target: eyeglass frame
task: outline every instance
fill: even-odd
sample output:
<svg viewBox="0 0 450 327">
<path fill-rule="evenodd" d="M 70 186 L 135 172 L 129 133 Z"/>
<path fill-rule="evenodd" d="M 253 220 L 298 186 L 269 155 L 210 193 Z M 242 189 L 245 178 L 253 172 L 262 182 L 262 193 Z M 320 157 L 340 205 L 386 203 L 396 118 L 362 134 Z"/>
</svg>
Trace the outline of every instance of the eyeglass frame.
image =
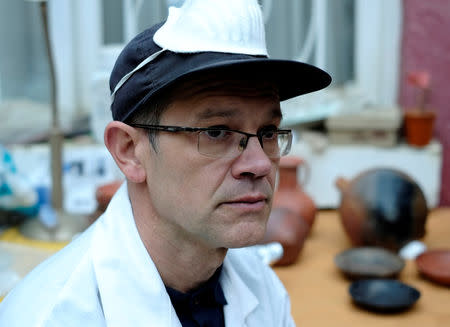
<svg viewBox="0 0 450 327">
<path fill-rule="evenodd" d="M 259 143 L 265 154 L 269 157 L 265 151 L 263 146 L 262 133 L 265 129 L 259 129 L 256 134 L 246 132 L 238 130 L 221 127 L 191 127 L 183 126 L 161 125 L 152 125 L 136 123 L 129 123 L 128 125 L 133 127 L 146 129 L 151 130 L 161 131 L 173 133 L 186 132 L 194 132 L 217 131 L 226 131 L 235 132 L 246 136 L 244 145 L 240 143 L 239 146 L 242 147 L 241 153 L 245 150 L 248 144 L 250 137 L 257 137 Z M 285 153 L 281 154 L 281 152 L 278 157 L 270 157 L 271 158 L 276 159 L 286 155 L 290 152 L 291 147 L 292 143 L 292 130 L 288 129 L 278 129 L 278 128 L 271 131 L 280 134 L 285 134 L 289 135 L 288 142 L 286 148 Z M 199 153 L 203 155 L 208 156 L 208 155 L 200 152 Z"/>
</svg>

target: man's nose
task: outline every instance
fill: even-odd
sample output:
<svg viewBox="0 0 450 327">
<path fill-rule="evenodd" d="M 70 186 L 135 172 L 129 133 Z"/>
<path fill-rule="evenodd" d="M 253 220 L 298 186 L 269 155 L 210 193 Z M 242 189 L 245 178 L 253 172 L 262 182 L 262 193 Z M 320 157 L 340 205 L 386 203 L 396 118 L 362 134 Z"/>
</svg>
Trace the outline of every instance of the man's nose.
<svg viewBox="0 0 450 327">
<path fill-rule="evenodd" d="M 270 173 L 272 168 L 273 161 L 267 156 L 262 147 L 257 137 L 250 137 L 245 148 L 239 156 L 234 162 L 232 168 L 232 173 L 235 178 L 240 178 L 248 176 L 251 176 L 255 178 L 264 176 Z"/>
</svg>

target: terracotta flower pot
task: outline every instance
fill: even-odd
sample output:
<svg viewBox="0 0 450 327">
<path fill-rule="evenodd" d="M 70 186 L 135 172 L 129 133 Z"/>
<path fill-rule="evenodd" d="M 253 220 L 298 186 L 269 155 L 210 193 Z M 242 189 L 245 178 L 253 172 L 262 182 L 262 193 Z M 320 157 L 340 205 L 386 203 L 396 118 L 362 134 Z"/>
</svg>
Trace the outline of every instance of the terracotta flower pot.
<svg viewBox="0 0 450 327">
<path fill-rule="evenodd" d="M 404 119 L 406 138 L 407 142 L 411 145 L 420 147 L 428 145 L 431 140 L 433 136 L 434 123 L 435 119 L 435 113 L 432 111 L 427 111 L 411 110 L 404 113 Z"/>
</svg>

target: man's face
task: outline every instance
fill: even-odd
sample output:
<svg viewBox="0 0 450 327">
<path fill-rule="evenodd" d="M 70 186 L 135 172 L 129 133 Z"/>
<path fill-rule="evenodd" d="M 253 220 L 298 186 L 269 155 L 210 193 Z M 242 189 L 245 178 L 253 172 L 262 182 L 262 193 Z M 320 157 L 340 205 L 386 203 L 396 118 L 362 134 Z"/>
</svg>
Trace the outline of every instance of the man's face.
<svg viewBox="0 0 450 327">
<path fill-rule="evenodd" d="M 199 153 L 197 147 L 197 133 L 175 133 L 159 132 L 156 152 L 149 144 L 146 165 L 150 202 L 158 220 L 159 232 L 182 245 L 191 242 L 211 248 L 232 248 L 254 244 L 263 237 L 271 206 L 279 159 L 269 159 L 265 154 L 256 137 L 251 137 L 245 150 L 236 158 L 210 158 Z M 160 125 L 200 127 L 225 127 L 250 133 L 255 133 L 261 128 L 280 124 L 281 114 L 278 97 L 273 92 L 249 90 L 248 92 L 236 92 L 236 89 L 210 88 L 203 88 L 188 94 L 184 98 L 174 101 L 162 115 Z"/>
</svg>

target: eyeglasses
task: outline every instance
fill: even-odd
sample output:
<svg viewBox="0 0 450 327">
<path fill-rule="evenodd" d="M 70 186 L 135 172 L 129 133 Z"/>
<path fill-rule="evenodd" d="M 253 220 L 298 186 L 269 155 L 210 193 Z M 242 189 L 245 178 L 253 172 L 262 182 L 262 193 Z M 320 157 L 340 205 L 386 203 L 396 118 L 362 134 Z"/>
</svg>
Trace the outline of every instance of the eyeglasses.
<svg viewBox="0 0 450 327">
<path fill-rule="evenodd" d="M 292 142 L 292 135 L 291 130 L 284 130 L 273 127 L 268 127 L 262 128 L 255 134 L 248 133 L 241 131 L 218 127 L 204 128 L 156 125 L 136 124 L 128 124 L 131 126 L 139 128 L 175 133 L 184 132 L 188 132 L 197 133 L 198 137 L 197 145 L 199 153 L 209 157 L 220 158 L 224 157 L 229 158 L 233 158 L 239 156 L 246 148 L 250 137 L 257 137 L 263 150 L 268 157 L 275 159 L 288 154 L 290 150 Z"/>
</svg>

